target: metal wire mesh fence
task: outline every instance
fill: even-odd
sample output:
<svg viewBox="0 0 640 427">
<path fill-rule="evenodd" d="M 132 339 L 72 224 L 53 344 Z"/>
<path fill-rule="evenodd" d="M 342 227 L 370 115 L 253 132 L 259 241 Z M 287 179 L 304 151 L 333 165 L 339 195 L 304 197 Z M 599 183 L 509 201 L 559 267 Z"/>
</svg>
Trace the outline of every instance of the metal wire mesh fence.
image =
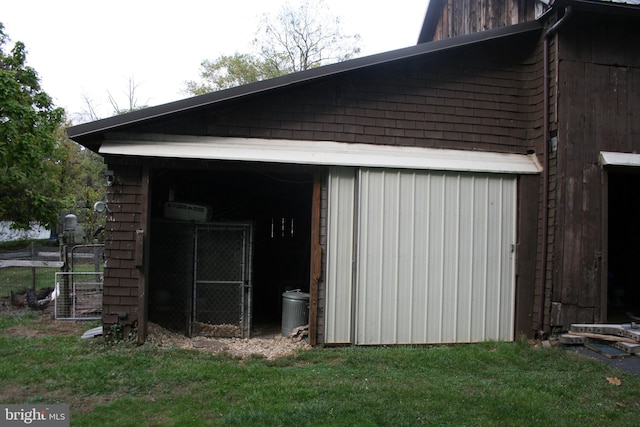
<svg viewBox="0 0 640 427">
<path fill-rule="evenodd" d="M 55 298 L 55 318 L 58 320 L 95 320 L 101 318 L 102 308 L 103 272 L 59 272 L 55 274 L 55 288 L 54 292 Z"/>
<path fill-rule="evenodd" d="M 101 318 L 104 274 L 104 244 L 88 244 L 67 247 L 62 251 L 66 257 L 68 271 L 56 273 L 55 280 L 55 318 L 59 320 L 93 320 Z"/>
<path fill-rule="evenodd" d="M 251 228 L 249 224 L 200 224 L 160 221 L 152 225 L 150 290 L 149 305 L 149 320 L 170 329 L 190 335 L 221 337 L 243 337 L 248 335 L 250 327 L 250 297 L 251 293 L 250 268 Z"/>
</svg>

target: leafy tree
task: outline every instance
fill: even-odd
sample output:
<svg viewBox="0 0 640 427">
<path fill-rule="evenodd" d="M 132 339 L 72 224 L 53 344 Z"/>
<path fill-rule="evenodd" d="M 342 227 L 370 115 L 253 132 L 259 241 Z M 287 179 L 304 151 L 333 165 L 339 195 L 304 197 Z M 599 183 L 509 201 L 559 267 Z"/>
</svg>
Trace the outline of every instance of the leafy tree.
<svg viewBox="0 0 640 427">
<path fill-rule="evenodd" d="M 9 39 L 4 32 L 4 25 L 0 22 L 0 220 L 13 221 L 16 228 L 27 229 L 32 221 L 48 226 L 55 222 L 60 204 L 61 184 L 59 180 L 59 165 L 56 158 L 56 132 L 64 119 L 64 110 L 54 106 L 51 98 L 41 89 L 38 75 L 34 69 L 26 65 L 26 50 L 23 43 L 16 42 L 10 52 L 5 53 L 4 48 Z"/>
<path fill-rule="evenodd" d="M 201 82 L 191 81 L 186 82 L 186 92 L 196 95 L 223 89 L 303 70 L 350 59 L 359 54 L 360 50 L 357 45 L 360 38 L 359 34 L 343 35 L 339 18 L 331 16 L 322 0 L 306 0 L 296 8 L 287 2 L 275 17 L 268 14 L 264 14 L 252 44 L 254 54 L 244 54 L 236 53 L 231 56 L 223 55 L 212 61 L 206 60 L 201 63 Z"/>
<path fill-rule="evenodd" d="M 57 132 L 57 143 L 56 154 L 59 166 L 59 179 L 63 194 L 61 202 L 62 211 L 74 213 L 82 224 L 85 231 L 84 241 L 91 243 L 93 234 L 100 226 L 104 226 L 106 218 L 104 214 L 98 214 L 93 211 L 93 205 L 96 201 L 104 200 L 106 193 L 106 167 L 101 156 L 81 146 L 68 138 L 66 134 L 66 127 L 61 126 Z"/>
<path fill-rule="evenodd" d="M 242 85 L 257 81 L 275 77 L 282 74 L 275 70 L 269 68 L 265 62 L 261 61 L 258 57 L 247 54 L 235 53 L 233 56 L 223 55 L 212 61 L 204 60 L 201 64 L 201 77 L 203 82 L 188 81 L 186 91 L 189 93 L 196 95 L 207 93 L 216 90 L 220 90 Z"/>
</svg>

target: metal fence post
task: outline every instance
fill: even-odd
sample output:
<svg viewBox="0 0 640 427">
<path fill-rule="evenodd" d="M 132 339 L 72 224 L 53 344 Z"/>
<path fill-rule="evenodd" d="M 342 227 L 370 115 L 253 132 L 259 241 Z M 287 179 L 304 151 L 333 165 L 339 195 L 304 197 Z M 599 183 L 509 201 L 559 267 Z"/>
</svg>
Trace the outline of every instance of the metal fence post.
<svg viewBox="0 0 640 427">
<path fill-rule="evenodd" d="M 32 266 L 31 271 L 31 287 L 35 292 L 36 288 L 36 268 Z M 36 254 L 34 242 L 30 242 L 31 250 L 31 261 L 35 260 L 36 256 Z"/>
</svg>

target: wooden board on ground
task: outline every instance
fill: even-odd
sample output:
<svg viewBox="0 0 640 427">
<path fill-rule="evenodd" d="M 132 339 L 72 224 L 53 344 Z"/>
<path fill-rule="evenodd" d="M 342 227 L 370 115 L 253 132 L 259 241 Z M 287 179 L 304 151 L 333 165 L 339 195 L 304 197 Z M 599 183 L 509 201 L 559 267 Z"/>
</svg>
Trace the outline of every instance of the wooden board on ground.
<svg viewBox="0 0 640 427">
<path fill-rule="evenodd" d="M 638 342 L 634 339 L 616 336 L 599 334 L 591 333 L 587 333 L 575 332 L 571 331 L 570 334 L 573 335 L 585 337 L 604 341 L 619 342 L 624 342 L 636 344 Z"/>
<path fill-rule="evenodd" d="M 605 344 L 600 344 L 589 342 L 584 345 L 585 347 L 602 355 L 610 359 L 630 357 L 631 355 L 624 351 L 609 345 Z"/>
<path fill-rule="evenodd" d="M 594 334 L 607 335 L 624 336 L 625 329 L 622 325 L 616 324 L 572 324 L 570 328 L 570 333 L 587 333 Z"/>
</svg>

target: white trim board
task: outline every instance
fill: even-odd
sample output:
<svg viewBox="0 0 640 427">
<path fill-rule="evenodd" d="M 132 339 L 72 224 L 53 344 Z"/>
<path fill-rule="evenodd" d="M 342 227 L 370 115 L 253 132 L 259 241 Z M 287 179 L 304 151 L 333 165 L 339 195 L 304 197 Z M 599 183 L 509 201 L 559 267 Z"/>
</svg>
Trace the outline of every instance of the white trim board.
<svg viewBox="0 0 640 427">
<path fill-rule="evenodd" d="M 192 159 L 223 160 L 313 165 L 372 167 L 426 170 L 442 170 L 495 173 L 536 174 L 541 172 L 541 167 L 534 154 L 527 155 L 474 151 L 439 149 L 410 146 L 396 146 L 344 143 L 329 141 L 307 141 L 271 139 L 221 137 L 210 137 L 152 134 L 121 135 L 110 135 L 100 148 L 99 153 L 119 155 Z"/>
<path fill-rule="evenodd" d="M 640 166 L 640 154 L 629 153 L 615 152 L 600 152 L 600 164 L 604 166 L 627 166 L 636 167 Z"/>
</svg>

